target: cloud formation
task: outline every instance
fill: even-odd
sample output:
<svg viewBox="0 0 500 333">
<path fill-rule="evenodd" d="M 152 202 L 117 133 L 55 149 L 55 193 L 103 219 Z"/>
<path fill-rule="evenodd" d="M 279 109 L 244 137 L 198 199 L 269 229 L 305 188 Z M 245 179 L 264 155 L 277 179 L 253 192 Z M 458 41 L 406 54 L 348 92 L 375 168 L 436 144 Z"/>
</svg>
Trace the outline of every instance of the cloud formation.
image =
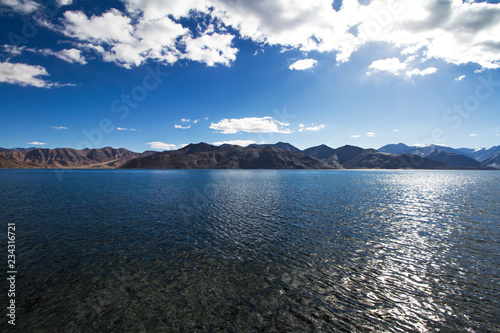
<svg viewBox="0 0 500 333">
<path fill-rule="evenodd" d="M 24 86 L 31 86 L 43 88 L 48 88 L 64 86 L 69 84 L 65 84 L 53 83 L 45 80 L 41 77 L 49 75 L 44 67 L 40 66 L 36 66 L 19 63 L 11 63 L 7 61 L 5 62 L 0 62 L 0 83 L 2 82 Z"/>
<path fill-rule="evenodd" d="M 182 125 L 175 124 L 174 127 L 174 128 L 179 129 L 187 129 L 191 128 L 191 125 L 182 126 Z"/>
<path fill-rule="evenodd" d="M 174 144 L 170 144 L 157 141 L 153 142 L 149 142 L 146 144 L 150 146 L 150 149 L 171 150 L 175 149 L 176 147 L 176 145 Z"/>
<path fill-rule="evenodd" d="M 40 8 L 40 6 L 36 1 L 28 0 L 1 0 L 0 2 L 0 6 L 3 6 L 8 7 L 15 12 L 20 14 L 24 14 L 25 15 L 30 14 L 36 11 Z"/>
<path fill-rule="evenodd" d="M 43 142 L 33 141 L 34 142 L 29 142 L 26 144 L 37 146 L 45 145 L 47 144 Z"/>
<path fill-rule="evenodd" d="M 393 58 L 382 59 L 374 61 L 368 68 L 367 74 L 370 75 L 377 72 L 382 72 L 390 74 L 397 76 L 402 76 L 408 79 L 414 76 L 424 76 L 428 75 L 433 74 L 437 72 L 437 68 L 433 67 L 429 67 L 424 69 L 415 68 L 411 68 L 408 63 L 412 62 L 416 57 L 409 57 L 405 62 L 401 62 L 398 58 L 393 57 Z"/>
<path fill-rule="evenodd" d="M 67 130 L 70 128 L 63 126 L 51 126 L 53 129 L 58 130 Z"/>
<path fill-rule="evenodd" d="M 73 40 L 75 48 L 51 53 L 68 62 L 85 64 L 87 58 L 97 56 L 104 61 L 113 62 L 126 68 L 142 65 L 150 60 L 170 65 L 182 59 L 204 63 L 208 66 L 230 66 L 235 60 L 239 50 L 234 45 L 235 37 L 251 40 L 261 48 L 268 45 L 281 47 L 284 51 L 297 50 L 306 54 L 310 52 L 334 53 L 337 63 L 347 62 L 360 47 L 370 45 L 388 45 L 393 47 L 392 55 L 385 59 L 376 60 L 370 65 L 368 73 L 383 72 L 407 78 L 429 75 L 436 72 L 439 68 L 424 66 L 427 61 L 436 59 L 458 65 L 473 63 L 481 69 L 495 69 L 500 67 L 500 4 L 457 0 L 373 0 L 369 1 L 343 0 L 340 8 L 336 11 L 332 6 L 332 0 L 286 0 L 263 1 L 205 0 L 122 0 L 125 9 L 112 8 L 103 13 L 92 14 L 77 10 L 66 10 L 57 22 L 49 22 L 39 17 L 37 23 Z M 1 0 L 0 6 L 11 11 L 28 15 L 37 11 L 41 4 L 32 0 Z M 296 61 L 288 67 L 293 70 L 302 70 L 314 67 L 318 61 L 309 58 Z M 72 0 L 57 0 L 60 6 L 71 4 Z M 193 25 L 185 24 L 186 20 L 197 23 Z M 93 54 L 83 56 L 82 52 Z"/>
<path fill-rule="evenodd" d="M 223 119 L 217 123 L 211 123 L 210 128 L 211 129 L 218 131 L 224 134 L 234 134 L 239 132 L 260 133 L 283 133 L 287 134 L 292 132 L 289 128 L 285 128 L 290 124 L 275 120 L 269 116 L 260 118 L 256 117 L 248 117 L 237 119 Z"/>
<path fill-rule="evenodd" d="M 291 64 L 288 68 L 291 70 L 304 70 L 312 68 L 316 66 L 318 62 L 314 59 L 301 59 L 303 60 L 299 60 Z"/>
<path fill-rule="evenodd" d="M 325 128 L 327 126 L 323 124 L 322 124 L 314 126 L 315 125 L 312 125 L 308 127 L 303 124 L 300 124 L 299 127 L 299 132 L 308 131 L 318 131 Z"/>
</svg>

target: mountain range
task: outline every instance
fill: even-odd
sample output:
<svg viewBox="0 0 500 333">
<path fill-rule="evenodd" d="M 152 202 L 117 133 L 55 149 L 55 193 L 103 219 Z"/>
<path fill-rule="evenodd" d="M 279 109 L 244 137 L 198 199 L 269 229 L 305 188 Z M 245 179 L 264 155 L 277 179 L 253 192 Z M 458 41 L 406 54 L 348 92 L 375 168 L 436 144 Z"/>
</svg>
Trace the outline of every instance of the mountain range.
<svg viewBox="0 0 500 333">
<path fill-rule="evenodd" d="M 122 148 L 117 149 L 108 147 L 97 149 L 88 149 L 78 150 L 70 148 L 43 149 L 39 148 L 18 148 L 10 149 L 0 148 L 0 167 L 3 168 L 102 168 L 115 168 L 134 158 L 155 153 L 151 151 L 147 151 L 143 153 L 138 153 Z"/>
<path fill-rule="evenodd" d="M 42 149 L 38 148 L 16 148 L 10 149 L 0 148 L 0 168 L 126 168 L 149 169 L 500 169 L 500 146 L 477 150 L 465 148 L 456 149 L 449 147 L 432 145 L 426 146 L 408 146 L 402 143 L 384 146 L 376 150 L 347 145 L 335 149 L 325 145 L 321 145 L 301 150 L 288 143 L 279 142 L 275 144 L 255 144 L 245 147 L 227 144 L 216 146 L 205 143 L 191 144 L 177 150 L 159 152 L 149 151 L 138 153 L 122 148 L 106 148 L 77 150 L 70 148 Z"/>
<path fill-rule="evenodd" d="M 474 150 L 469 148 L 459 148 L 457 149 L 445 146 L 437 145 L 413 146 L 408 146 L 402 143 L 396 144 L 389 144 L 378 149 L 378 151 L 396 154 L 411 154 L 447 164 L 460 167 L 470 167 L 474 168 L 485 167 L 500 167 L 500 146 L 494 146 L 488 149 L 484 148 Z"/>
</svg>

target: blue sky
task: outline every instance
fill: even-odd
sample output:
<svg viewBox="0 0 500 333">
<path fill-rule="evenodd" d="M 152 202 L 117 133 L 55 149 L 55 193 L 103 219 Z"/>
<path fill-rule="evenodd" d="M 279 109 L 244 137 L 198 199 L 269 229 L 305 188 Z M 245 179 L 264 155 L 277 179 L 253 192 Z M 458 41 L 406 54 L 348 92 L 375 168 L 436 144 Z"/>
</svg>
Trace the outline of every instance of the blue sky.
<svg viewBox="0 0 500 333">
<path fill-rule="evenodd" d="M 302 149 L 323 143 L 336 147 L 346 144 L 375 148 L 391 143 L 422 144 L 436 143 L 454 147 L 489 147 L 500 143 L 500 6 L 499 2 L 382 0 L 362 1 L 297 1 L 172 0 L 70 1 L 0 0 L 0 147 L 92 148 L 108 146 L 129 148 L 134 151 L 176 149 L 188 143 L 205 142 L 218 144 L 226 142 L 242 144 L 288 142 Z"/>
</svg>

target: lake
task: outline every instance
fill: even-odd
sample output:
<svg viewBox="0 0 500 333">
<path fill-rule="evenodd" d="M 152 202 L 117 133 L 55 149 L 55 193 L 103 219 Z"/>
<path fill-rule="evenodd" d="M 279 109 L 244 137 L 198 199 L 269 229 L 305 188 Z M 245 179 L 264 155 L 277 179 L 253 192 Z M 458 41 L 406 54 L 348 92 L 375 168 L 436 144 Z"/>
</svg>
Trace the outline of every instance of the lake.
<svg viewBox="0 0 500 333">
<path fill-rule="evenodd" d="M 423 332 L 430 331 L 500 331 L 500 171 L 394 171 L 274 170 L 0 170 L 0 216 L 2 223 L 3 254 L 7 260 L 7 223 L 16 223 L 16 331 L 23 332 L 229 332 L 262 331 L 268 332 L 355 331 Z M 2 292 L 1 328 L 7 328 L 7 292 Z M 3 291 L 9 284 L 4 280 Z"/>
</svg>

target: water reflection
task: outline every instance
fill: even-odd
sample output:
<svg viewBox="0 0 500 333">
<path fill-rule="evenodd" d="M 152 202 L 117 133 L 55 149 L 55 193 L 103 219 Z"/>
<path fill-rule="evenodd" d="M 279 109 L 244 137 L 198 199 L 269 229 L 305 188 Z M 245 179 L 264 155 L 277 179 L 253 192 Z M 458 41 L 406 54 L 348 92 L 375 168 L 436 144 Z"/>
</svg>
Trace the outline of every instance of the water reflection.
<svg viewBox="0 0 500 333">
<path fill-rule="evenodd" d="M 0 183 L 26 195 L 23 202 L 18 202 L 5 191 L 0 194 L 4 216 L 14 217 L 23 225 L 22 252 L 23 278 L 19 283 L 19 310 L 21 330 L 62 331 L 316 331 L 496 331 L 500 326 L 500 277 L 499 174 L 485 172 L 243 171 L 183 171 L 68 172 L 63 183 L 52 181 L 41 173 L 28 171 L 21 177 L 0 178 Z M 50 193 L 50 209 L 45 208 L 46 193 Z"/>
</svg>

